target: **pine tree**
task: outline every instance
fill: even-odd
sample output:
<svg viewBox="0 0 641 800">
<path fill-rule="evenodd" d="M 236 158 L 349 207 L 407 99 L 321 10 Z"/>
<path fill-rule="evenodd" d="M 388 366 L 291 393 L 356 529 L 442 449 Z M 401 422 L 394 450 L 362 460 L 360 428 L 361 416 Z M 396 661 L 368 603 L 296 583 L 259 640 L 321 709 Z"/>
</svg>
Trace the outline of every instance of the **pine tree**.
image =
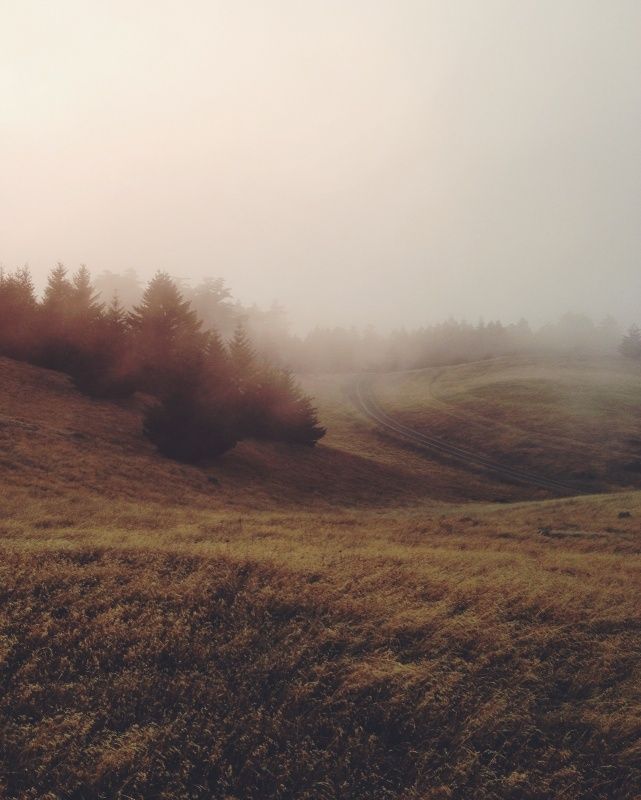
<svg viewBox="0 0 641 800">
<path fill-rule="evenodd" d="M 126 331 L 128 323 L 128 317 L 124 307 L 121 303 L 118 294 L 114 293 L 113 297 L 104 315 L 107 328 L 115 333 L 123 336 Z"/>
<path fill-rule="evenodd" d="M 42 305 L 43 310 L 51 316 L 55 316 L 62 317 L 67 313 L 71 296 L 73 291 L 72 285 L 67 276 L 67 271 L 63 264 L 58 262 L 49 274 L 46 288 L 44 294 Z"/>
<path fill-rule="evenodd" d="M 134 308 L 129 317 L 136 357 L 139 365 L 139 378 L 144 389 L 160 396 L 170 391 L 177 381 L 194 381 L 201 366 L 206 344 L 206 336 L 201 330 L 201 324 L 189 303 L 183 297 L 172 278 L 166 272 L 158 272 L 147 286 L 140 304 Z"/>
<path fill-rule="evenodd" d="M 233 331 L 236 314 L 231 298 L 231 293 L 222 278 L 206 278 L 189 294 L 192 305 L 206 330 L 216 330 L 226 335 Z"/>
<path fill-rule="evenodd" d="M 116 294 L 106 311 L 99 316 L 92 325 L 95 333 L 91 346 L 78 355 L 72 372 L 76 386 L 85 393 L 95 397 L 114 398 L 124 398 L 130 396 L 136 390 L 135 371 L 131 356 L 127 315 Z"/>
<path fill-rule="evenodd" d="M 255 428 L 249 434 L 259 438 L 313 446 L 327 431 L 320 424 L 314 407 L 309 397 L 305 395 L 289 371 L 272 369 L 264 372 L 263 377 L 257 389 L 254 402 L 256 411 L 253 421 Z"/>
<path fill-rule="evenodd" d="M 180 461 L 194 463 L 211 458 L 216 458 L 236 445 L 238 439 L 238 435 L 234 420 L 226 407 L 220 408 L 212 402 L 212 398 L 197 391 L 187 390 L 183 387 L 178 387 L 156 404 L 149 407 L 144 420 L 144 433 L 157 447 L 162 454 Z"/>
<path fill-rule="evenodd" d="M 246 331 L 240 322 L 236 327 L 234 334 L 229 343 L 229 355 L 231 364 L 238 381 L 241 382 L 246 382 L 250 381 L 256 370 L 256 356 L 250 340 Z"/>
<path fill-rule="evenodd" d="M 0 352 L 15 358 L 28 359 L 32 356 L 35 339 L 37 305 L 34 287 L 28 267 L 23 267 L 10 274 L 0 268 Z"/>
<path fill-rule="evenodd" d="M 70 296 L 70 315 L 85 324 L 90 324 L 98 319 L 101 315 L 103 310 L 103 306 L 98 300 L 98 295 L 95 291 L 92 285 L 90 273 L 85 265 L 82 265 L 73 276 L 72 280 Z"/>
</svg>

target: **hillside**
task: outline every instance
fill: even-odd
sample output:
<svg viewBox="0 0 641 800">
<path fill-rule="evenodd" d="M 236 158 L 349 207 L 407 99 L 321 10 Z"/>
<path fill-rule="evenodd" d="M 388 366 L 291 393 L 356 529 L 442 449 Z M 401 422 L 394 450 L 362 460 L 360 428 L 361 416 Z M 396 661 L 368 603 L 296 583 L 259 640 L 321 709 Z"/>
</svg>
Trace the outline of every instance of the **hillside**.
<svg viewBox="0 0 641 800">
<path fill-rule="evenodd" d="M 593 466 L 607 494 L 560 497 L 431 457 L 377 429 L 350 401 L 348 377 L 308 377 L 329 435 L 314 451 L 247 442 L 216 463 L 196 469 L 161 459 L 140 435 L 141 398 L 120 405 L 85 399 L 59 374 L 0 359 L 1 536 L 0 595 L 0 796 L 10 798 L 363 798 L 415 800 L 426 798 L 637 798 L 641 793 L 641 493 L 632 490 L 634 475 L 622 482 L 604 442 L 634 458 L 634 402 L 640 379 L 592 365 L 590 403 L 584 401 L 588 366 L 490 362 L 433 373 L 406 373 L 376 378 L 375 389 L 386 409 L 416 426 L 430 425 L 503 458 L 515 444 L 530 467 L 564 472 Z M 612 411 L 598 430 L 591 410 L 608 402 Z M 560 444 L 562 435 L 577 444 L 582 456 Z"/>
<path fill-rule="evenodd" d="M 589 492 L 605 491 L 623 487 L 641 488 L 641 371 L 636 363 L 621 359 L 504 357 L 451 367 L 393 374 L 374 379 L 374 390 L 385 405 L 392 409 L 395 418 L 415 428 L 428 430 L 453 442 L 484 453 L 500 462 L 570 481 Z"/>
</svg>

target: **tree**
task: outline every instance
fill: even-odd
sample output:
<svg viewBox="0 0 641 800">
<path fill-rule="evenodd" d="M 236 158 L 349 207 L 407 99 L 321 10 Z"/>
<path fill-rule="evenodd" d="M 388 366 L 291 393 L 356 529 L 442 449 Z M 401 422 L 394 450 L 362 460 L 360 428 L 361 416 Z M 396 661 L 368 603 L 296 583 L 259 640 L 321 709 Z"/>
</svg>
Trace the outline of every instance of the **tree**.
<svg viewBox="0 0 641 800">
<path fill-rule="evenodd" d="M 625 357 L 635 359 L 641 359 L 641 331 L 638 326 L 632 325 L 629 329 L 627 334 L 623 338 L 619 347 L 619 352 Z"/>
<path fill-rule="evenodd" d="M 28 358 L 32 357 L 35 340 L 35 329 L 37 306 L 34 287 L 29 270 L 26 266 L 11 273 L 7 273 L 0 268 L 0 352 L 15 358 Z"/>
<path fill-rule="evenodd" d="M 44 294 L 43 300 L 39 308 L 39 322 L 37 336 L 38 341 L 36 359 L 39 365 L 52 369 L 68 372 L 72 367 L 77 355 L 77 348 L 70 335 L 70 312 L 73 287 L 67 276 L 67 270 L 60 261 L 50 272 Z"/>
<path fill-rule="evenodd" d="M 242 324 L 238 322 L 233 336 L 229 343 L 229 353 L 230 361 L 238 381 L 249 381 L 255 373 L 256 369 L 256 356 L 247 332 Z"/>
<path fill-rule="evenodd" d="M 132 340 L 138 365 L 139 380 L 142 389 L 161 396 L 168 393 L 177 382 L 194 381 L 202 364 L 207 337 L 201 330 L 201 324 L 195 312 L 181 294 L 172 278 L 166 272 L 158 272 L 147 286 L 140 304 L 133 309 L 128 319 L 132 334 Z"/>
<path fill-rule="evenodd" d="M 162 454 L 180 461 L 195 463 L 205 459 L 218 457 L 236 445 L 239 437 L 234 418 L 225 404 L 219 404 L 200 387 L 194 388 L 177 387 L 160 401 L 149 408 L 144 419 L 144 433 L 158 448 Z"/>
<path fill-rule="evenodd" d="M 69 298 L 69 312 L 71 317 L 82 324 L 89 325 L 99 319 L 103 311 L 104 305 L 98 301 L 98 295 L 92 286 L 90 273 L 85 265 L 82 265 L 73 276 Z"/>
<path fill-rule="evenodd" d="M 126 310 L 130 310 L 140 302 L 143 292 L 143 286 L 134 269 L 128 269 L 122 274 L 113 273 L 109 270 L 103 271 L 97 278 L 95 282 L 95 289 L 106 302 L 116 294 Z"/>
<path fill-rule="evenodd" d="M 250 434 L 258 438 L 312 446 L 325 435 L 326 429 L 320 425 L 316 411 L 309 397 L 305 395 L 289 371 L 272 369 L 265 371 L 254 396 L 255 410 L 253 421 L 255 428 Z"/>
<path fill-rule="evenodd" d="M 130 334 L 126 312 L 115 294 L 111 303 L 105 312 L 98 317 L 93 325 L 95 334 L 90 347 L 79 356 L 74 367 L 73 374 L 75 384 L 83 392 L 95 397 L 118 399 L 130 396 L 136 389 L 134 364 L 131 357 Z"/>
<path fill-rule="evenodd" d="M 222 278 L 206 278 L 198 285 L 188 295 L 193 307 L 206 330 L 215 330 L 226 336 L 231 334 L 236 323 L 237 313 L 231 300 L 231 293 Z"/>
<path fill-rule="evenodd" d="M 73 291 L 72 285 L 67 276 L 67 270 L 62 263 L 58 262 L 49 274 L 47 284 L 45 290 L 42 304 L 42 308 L 45 313 L 51 317 L 63 318 L 66 314 Z"/>
</svg>

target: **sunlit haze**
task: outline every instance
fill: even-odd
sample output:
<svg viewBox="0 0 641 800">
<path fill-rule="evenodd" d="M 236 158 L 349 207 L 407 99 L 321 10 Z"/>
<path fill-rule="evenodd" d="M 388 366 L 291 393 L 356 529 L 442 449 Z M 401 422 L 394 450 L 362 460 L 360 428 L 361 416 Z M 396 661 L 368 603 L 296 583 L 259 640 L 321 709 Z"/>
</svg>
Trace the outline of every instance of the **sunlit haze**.
<svg viewBox="0 0 641 800">
<path fill-rule="evenodd" d="M 537 325 L 569 309 L 598 317 L 614 313 L 624 324 L 635 320 L 641 291 L 641 8 L 639 0 L 409 0 L 142 2 L 8 0 L 0 6 L 0 261 L 10 269 L 28 262 L 39 284 L 55 261 L 117 271 L 133 267 L 146 279 L 159 268 L 192 280 L 221 275 L 243 303 L 284 303 L 297 331 L 319 324 L 414 326 L 454 317 L 514 320 L 524 315 Z"/>
</svg>

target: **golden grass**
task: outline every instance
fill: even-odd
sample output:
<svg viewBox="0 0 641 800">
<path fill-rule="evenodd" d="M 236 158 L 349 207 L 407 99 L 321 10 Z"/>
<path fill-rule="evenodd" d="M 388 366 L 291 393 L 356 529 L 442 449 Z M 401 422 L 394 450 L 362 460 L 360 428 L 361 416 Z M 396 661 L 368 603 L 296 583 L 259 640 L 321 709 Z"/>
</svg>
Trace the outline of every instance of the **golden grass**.
<svg viewBox="0 0 641 800">
<path fill-rule="evenodd" d="M 412 426 L 428 430 L 453 442 L 485 453 L 506 464 L 521 466 L 564 480 L 573 480 L 597 492 L 622 487 L 641 488 L 641 427 L 639 419 L 641 404 L 641 371 L 636 363 L 621 359 L 504 357 L 497 359 L 437 369 L 420 370 L 380 377 L 375 384 L 375 390 L 385 405 L 391 407 L 398 418 Z"/>
<path fill-rule="evenodd" d="M 641 792 L 641 492 L 511 503 L 451 502 L 464 492 L 467 476 L 453 467 L 428 463 L 411 479 L 420 456 L 380 436 L 344 402 L 339 380 L 311 378 L 332 431 L 325 449 L 305 453 L 253 444 L 202 470 L 162 461 L 139 436 L 137 405 L 97 404 L 78 396 L 59 375 L 0 361 L 2 461 L 0 600 L 0 796 L 10 798 L 357 798 L 361 799 L 488 798 L 638 798 Z M 479 475 L 471 481 L 480 498 L 495 496 L 502 488 Z"/>
</svg>

